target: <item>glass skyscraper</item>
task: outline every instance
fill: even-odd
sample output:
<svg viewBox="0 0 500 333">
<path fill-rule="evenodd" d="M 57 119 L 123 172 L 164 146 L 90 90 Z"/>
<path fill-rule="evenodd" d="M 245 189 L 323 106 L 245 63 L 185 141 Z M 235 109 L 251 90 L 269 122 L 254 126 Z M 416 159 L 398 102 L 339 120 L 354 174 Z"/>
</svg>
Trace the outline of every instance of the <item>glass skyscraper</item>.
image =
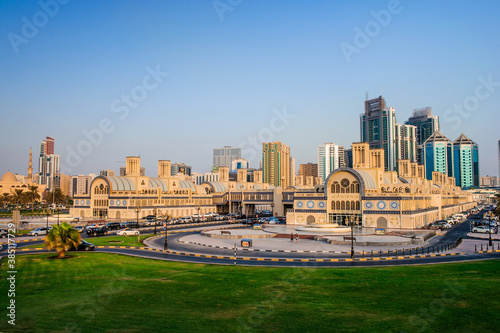
<svg viewBox="0 0 500 333">
<path fill-rule="evenodd" d="M 454 171 L 454 176 L 456 180 L 456 185 L 462 188 L 479 187 L 479 160 L 478 145 L 462 133 L 453 143 Z"/>
<path fill-rule="evenodd" d="M 437 171 L 445 174 L 450 177 L 453 177 L 453 166 L 454 162 L 453 157 L 453 145 L 450 140 L 438 131 L 436 131 L 424 142 L 424 160 L 426 179 L 432 180 L 432 172 Z"/>
<path fill-rule="evenodd" d="M 418 164 L 423 165 L 424 163 L 424 144 L 427 139 L 436 131 L 440 131 L 439 116 L 432 115 L 432 109 L 430 107 L 414 110 L 413 115 L 404 124 L 410 125 L 414 125 L 416 128 L 416 160 Z"/>
</svg>

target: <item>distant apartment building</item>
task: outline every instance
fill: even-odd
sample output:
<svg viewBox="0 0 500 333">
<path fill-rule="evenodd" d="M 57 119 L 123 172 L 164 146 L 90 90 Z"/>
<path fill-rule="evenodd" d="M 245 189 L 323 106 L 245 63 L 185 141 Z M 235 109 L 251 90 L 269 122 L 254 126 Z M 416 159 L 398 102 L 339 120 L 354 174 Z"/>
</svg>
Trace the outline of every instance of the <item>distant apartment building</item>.
<svg viewBox="0 0 500 333">
<path fill-rule="evenodd" d="M 111 177 L 115 177 L 115 171 L 109 170 L 101 170 L 100 172 L 100 176 Z M 145 173 L 145 168 L 144 171 Z"/>
<path fill-rule="evenodd" d="M 294 175 L 294 161 L 291 157 L 290 151 L 290 147 L 280 142 L 270 142 L 268 143 L 263 143 L 263 156 L 262 160 L 263 178 L 263 182 L 278 187 L 286 188 L 295 182 Z"/>
<path fill-rule="evenodd" d="M 424 165 L 424 144 L 427 139 L 436 131 L 440 130 L 439 116 L 432 115 L 432 109 L 428 107 L 420 109 L 415 109 L 412 116 L 404 124 L 416 126 L 416 162 L 420 165 Z"/>
<path fill-rule="evenodd" d="M 306 177 L 309 176 L 316 177 L 314 178 L 318 177 L 318 164 L 314 163 L 308 163 L 306 164 L 300 164 L 299 169 L 299 175 Z"/>
<path fill-rule="evenodd" d="M 233 160 L 241 159 L 241 148 L 234 147 L 228 146 L 224 146 L 223 148 L 219 148 L 213 149 L 213 168 L 223 167 L 227 167 L 231 168 Z"/>
<path fill-rule="evenodd" d="M 500 185 L 500 180 L 498 177 L 494 176 L 487 176 L 483 177 L 480 177 L 480 187 L 499 187 Z"/>
<path fill-rule="evenodd" d="M 173 163 L 175 164 L 171 164 L 171 175 L 174 176 L 179 175 L 177 174 L 182 174 L 187 176 L 191 176 L 191 166 L 189 166 L 183 163 Z"/>
<path fill-rule="evenodd" d="M 244 159 L 238 158 L 240 159 L 233 159 L 231 163 L 230 171 L 235 171 L 239 169 L 248 169 L 250 166 L 248 161 Z"/>
<path fill-rule="evenodd" d="M 352 148 L 348 149 L 345 149 L 344 152 L 344 159 L 345 167 L 350 168 L 354 167 L 353 166 L 353 162 Z"/>
<path fill-rule="evenodd" d="M 39 166 L 38 175 L 39 185 L 47 185 L 47 189 L 51 190 L 56 187 L 54 183 L 59 180 L 55 179 L 60 175 L 60 156 L 54 154 L 54 138 L 50 137 L 46 137 L 46 139 L 40 143 Z"/>
<path fill-rule="evenodd" d="M 333 143 L 325 143 L 324 145 L 318 146 L 317 150 L 318 162 L 318 175 L 324 183 L 332 171 L 345 166 L 344 153 L 344 147 L 337 145 Z"/>
<path fill-rule="evenodd" d="M 395 155 L 396 161 L 401 160 L 409 160 L 412 162 L 416 162 L 416 126 L 411 125 L 407 125 L 395 124 Z"/>
<path fill-rule="evenodd" d="M 395 108 L 387 107 L 384 97 L 380 96 L 377 98 L 365 101 L 365 113 L 360 115 L 361 142 L 365 142 L 369 143 L 371 149 L 378 149 L 380 148 L 384 150 L 385 171 L 395 171 L 397 167 L 397 160 L 408 159 L 413 162 L 416 161 L 416 127 L 412 125 L 405 125 L 397 124 Z"/>
<path fill-rule="evenodd" d="M 307 181 L 311 178 L 315 180 L 318 176 L 318 164 L 314 163 L 309 163 L 305 164 L 300 164 L 299 167 L 299 172 L 298 177 L 295 177 L 295 185 L 307 185 Z"/>
<path fill-rule="evenodd" d="M 202 183 L 211 182 L 218 182 L 219 180 L 219 173 L 217 172 L 210 172 L 202 174 L 197 172 L 193 172 L 191 178 L 192 176 L 192 181 L 197 185 L 201 185 Z"/>
<path fill-rule="evenodd" d="M 76 195 L 82 195 L 89 194 L 90 185 L 95 177 L 97 176 L 93 174 L 89 174 L 91 175 L 82 175 L 72 176 L 70 177 L 69 188 L 69 195 L 72 197 Z"/>
</svg>

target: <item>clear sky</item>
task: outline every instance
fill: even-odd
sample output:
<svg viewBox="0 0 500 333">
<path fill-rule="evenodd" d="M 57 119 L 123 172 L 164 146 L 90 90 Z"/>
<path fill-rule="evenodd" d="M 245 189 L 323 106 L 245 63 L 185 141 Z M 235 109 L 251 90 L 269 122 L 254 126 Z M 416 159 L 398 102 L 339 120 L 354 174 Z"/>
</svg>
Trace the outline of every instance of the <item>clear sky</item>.
<svg viewBox="0 0 500 333">
<path fill-rule="evenodd" d="M 71 1 L 0 1 L 0 75 L 1 145 L 0 174 L 8 170 L 26 175 L 29 147 L 33 147 L 35 171 L 38 167 L 39 143 L 47 136 L 55 137 L 55 152 L 61 155 L 61 170 L 67 174 L 97 173 L 104 169 L 118 170 L 127 156 L 139 154 L 147 175 L 156 176 L 158 159 L 167 159 L 192 165 L 194 171 L 208 172 L 212 165 L 212 150 L 226 145 L 239 146 L 253 167 L 259 167 L 262 140 L 277 140 L 288 144 L 297 163 L 317 162 L 317 146 L 327 141 L 347 146 L 359 140 L 359 116 L 363 111 L 366 94 L 371 98 L 383 95 L 388 105 L 396 108 L 397 122 L 404 123 L 415 108 L 430 106 L 441 119 L 442 132 L 453 141 L 463 132 L 480 145 L 481 175 L 498 175 L 497 143 L 499 139 L 500 72 L 499 1 L 301 1 L 283 0 Z"/>
</svg>

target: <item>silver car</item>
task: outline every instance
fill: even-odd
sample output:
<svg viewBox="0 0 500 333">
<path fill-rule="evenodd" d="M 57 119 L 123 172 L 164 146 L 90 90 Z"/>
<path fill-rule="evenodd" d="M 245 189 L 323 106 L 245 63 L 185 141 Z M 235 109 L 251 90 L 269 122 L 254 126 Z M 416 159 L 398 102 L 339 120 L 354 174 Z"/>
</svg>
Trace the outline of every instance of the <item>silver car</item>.
<svg viewBox="0 0 500 333">
<path fill-rule="evenodd" d="M 29 235 L 32 236 L 46 235 L 47 233 L 47 228 L 45 227 L 41 227 L 39 228 L 38 228 L 29 232 Z M 48 230 L 52 229 L 52 226 L 48 228 Z"/>
</svg>

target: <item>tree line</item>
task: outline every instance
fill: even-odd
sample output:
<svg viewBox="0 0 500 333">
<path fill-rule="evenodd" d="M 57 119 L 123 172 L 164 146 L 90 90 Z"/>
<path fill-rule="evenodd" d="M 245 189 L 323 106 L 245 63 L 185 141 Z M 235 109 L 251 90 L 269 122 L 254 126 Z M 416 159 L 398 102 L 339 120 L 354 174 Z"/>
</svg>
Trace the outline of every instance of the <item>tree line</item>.
<svg viewBox="0 0 500 333">
<path fill-rule="evenodd" d="M 33 212 L 36 205 L 41 204 L 41 198 L 46 204 L 51 205 L 53 204 L 58 205 L 72 205 L 70 196 L 64 195 L 61 189 L 56 189 L 53 191 L 45 191 L 42 199 L 38 191 L 38 186 L 33 185 L 28 188 L 27 192 L 22 189 L 16 189 L 10 193 L 4 193 L 0 197 L 0 206 L 4 209 L 14 206 L 16 208 L 25 208 L 29 207 Z"/>
</svg>

